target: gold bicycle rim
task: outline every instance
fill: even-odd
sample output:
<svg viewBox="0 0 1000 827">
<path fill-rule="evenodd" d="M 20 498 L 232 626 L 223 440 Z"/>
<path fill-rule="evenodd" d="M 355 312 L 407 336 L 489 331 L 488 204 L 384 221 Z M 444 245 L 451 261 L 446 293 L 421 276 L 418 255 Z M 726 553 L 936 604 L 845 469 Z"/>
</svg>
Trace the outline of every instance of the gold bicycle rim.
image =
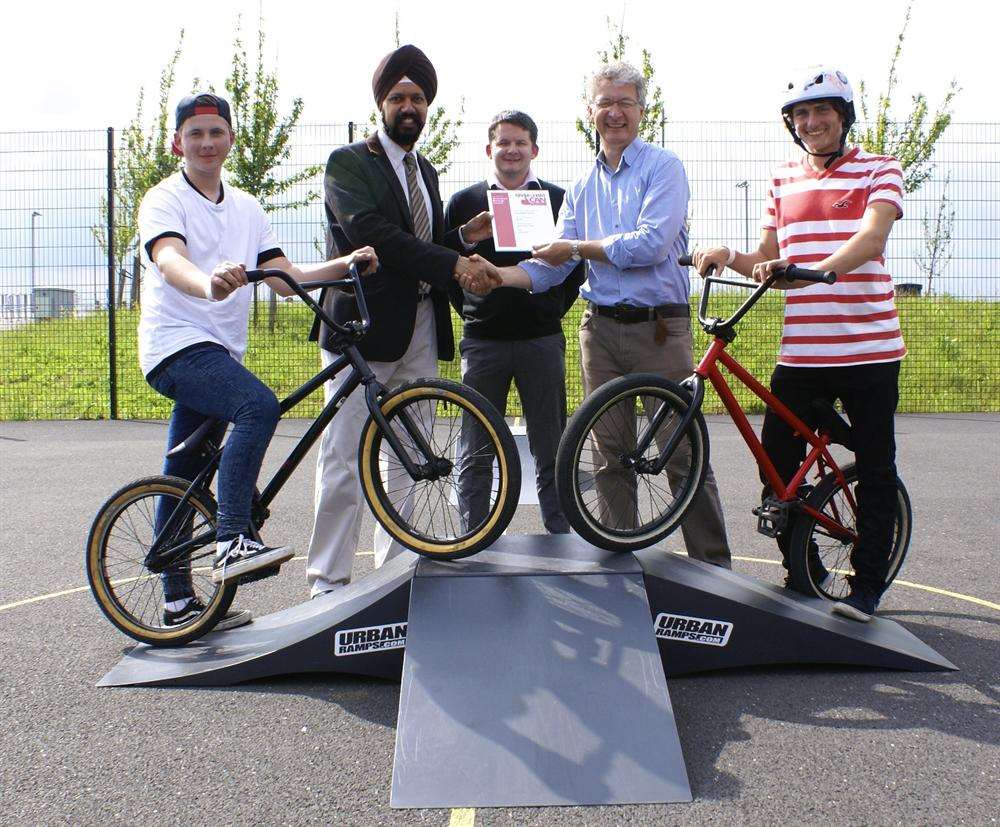
<svg viewBox="0 0 1000 827">
<path fill-rule="evenodd" d="M 107 613 L 114 616 L 121 625 L 140 637 L 153 638 L 159 641 L 169 641 L 191 633 L 197 627 L 197 623 L 166 631 L 140 625 L 121 609 L 108 590 L 108 579 L 102 565 L 100 551 L 103 539 L 112 520 L 120 513 L 123 500 L 128 500 L 149 494 L 170 494 L 182 496 L 184 492 L 166 485 L 153 483 L 139 488 L 131 488 L 122 493 L 120 497 L 105 508 L 99 524 L 93 534 L 94 538 L 88 550 L 88 565 L 96 598 Z M 211 601 L 201 617 L 209 617 L 211 608 Z M 207 517 L 211 516 L 199 508 L 198 512 Z M 221 594 L 223 589 L 217 589 L 216 594 Z M 194 500 L 198 505 L 202 505 L 199 501 Z"/>
<path fill-rule="evenodd" d="M 371 462 L 367 460 L 363 463 L 362 480 L 369 503 L 383 527 L 398 540 L 426 554 L 450 554 L 465 550 L 479 541 L 493 529 L 499 519 L 502 509 L 498 505 L 505 500 L 509 482 L 506 457 L 501 450 L 496 453 L 500 464 L 500 477 L 501 485 L 497 499 L 498 506 L 494 510 L 489 519 L 474 535 L 457 542 L 445 545 L 430 542 L 402 529 L 398 522 L 389 515 L 377 494 L 371 474 Z M 409 389 L 393 396 L 384 405 L 381 412 L 387 417 L 402 403 L 415 396 L 425 395 L 429 389 L 440 395 L 435 397 L 450 399 L 463 409 L 474 414 L 479 422 L 487 431 L 495 446 L 500 444 L 499 435 L 485 416 L 462 397 L 444 389 L 426 386 Z M 370 459 L 378 427 L 371 418 L 365 434 L 362 450 L 365 457 Z"/>
</svg>

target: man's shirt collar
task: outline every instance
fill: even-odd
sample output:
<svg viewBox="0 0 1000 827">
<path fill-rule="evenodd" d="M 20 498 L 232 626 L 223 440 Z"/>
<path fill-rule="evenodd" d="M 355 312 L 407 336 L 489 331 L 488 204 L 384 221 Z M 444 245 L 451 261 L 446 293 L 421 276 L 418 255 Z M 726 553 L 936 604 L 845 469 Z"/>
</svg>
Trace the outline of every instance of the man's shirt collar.
<svg viewBox="0 0 1000 827">
<path fill-rule="evenodd" d="M 638 136 L 624 149 L 619 167 L 623 164 L 630 167 L 634 165 L 639 155 L 647 144 Z M 607 169 L 609 173 L 613 174 L 619 170 L 613 169 L 608 165 L 603 149 L 597 154 L 597 161 Z"/>
<path fill-rule="evenodd" d="M 515 189 L 536 189 L 540 188 L 540 183 L 532 168 L 530 166 L 525 180 Z M 507 189 L 499 180 L 494 169 L 487 175 L 486 184 L 489 189 Z"/>
<path fill-rule="evenodd" d="M 408 151 L 396 143 L 386 135 L 383 128 L 379 128 L 377 132 L 378 138 L 383 149 L 393 166 L 402 166 L 404 157 Z M 415 149 L 410 151 L 416 153 Z"/>
</svg>

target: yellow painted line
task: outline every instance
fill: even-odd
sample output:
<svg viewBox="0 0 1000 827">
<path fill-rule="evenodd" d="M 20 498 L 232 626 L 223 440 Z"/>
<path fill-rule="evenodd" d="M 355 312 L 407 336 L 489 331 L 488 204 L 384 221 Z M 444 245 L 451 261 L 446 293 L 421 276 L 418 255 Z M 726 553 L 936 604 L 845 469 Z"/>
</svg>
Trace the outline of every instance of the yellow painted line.
<svg viewBox="0 0 1000 827">
<path fill-rule="evenodd" d="M 91 590 L 89 586 L 83 586 L 65 590 L 41 595 L 24 599 L 10 603 L 0 605 L 0 612 L 31 604 Z M 120 585 L 153 575 L 141 575 L 143 576 L 114 581 L 113 585 Z M 368 551 L 366 552 L 357 552 L 357 556 L 373 556 L 374 552 Z M 298 561 L 305 560 L 306 556 L 297 556 L 290 559 Z"/>
<path fill-rule="evenodd" d="M 89 586 L 85 586 L 62 591 L 38 596 L 22 600 L 7 604 L 0 605 L 0 611 L 11 609 L 30 604 L 77 593 L 90 590 Z"/>
<path fill-rule="evenodd" d="M 892 584 L 924 591 L 968 602 L 998 611 L 1000 611 L 1000 604 L 977 597 L 904 580 L 896 579 Z M 781 561 L 777 560 L 733 555 L 732 559 L 737 561 L 760 563 L 772 565 L 781 565 Z"/>
<path fill-rule="evenodd" d="M 969 602 L 995 610 L 1000 612 L 1000 604 L 983 599 L 946 590 L 898 579 L 893 581 L 893 586 L 898 585 L 921 590 Z"/>
<path fill-rule="evenodd" d="M 475 808 L 457 808 L 451 810 L 449 822 L 449 827 L 472 827 L 475 823 Z"/>
<path fill-rule="evenodd" d="M 898 585 L 948 597 L 961 601 L 968 602 L 1000 612 L 1000 604 L 978 597 L 904 580 L 894 580 L 892 585 Z M 90 590 L 88 586 L 84 586 L 37 596 L 6 604 L 0 605 L 0 612 L 18 607 Z M 781 565 L 779 560 L 734 555 L 732 559 L 736 561 L 758 563 L 770 565 Z M 357 556 L 374 556 L 372 551 L 357 552 Z M 117 585 L 139 579 L 131 578 L 114 583 Z M 305 560 L 306 556 L 297 556 L 290 559 L 297 561 Z M 671 552 L 683 556 L 683 552 L 675 552 Z M 452 812 L 465 812 L 456 809 Z"/>
</svg>

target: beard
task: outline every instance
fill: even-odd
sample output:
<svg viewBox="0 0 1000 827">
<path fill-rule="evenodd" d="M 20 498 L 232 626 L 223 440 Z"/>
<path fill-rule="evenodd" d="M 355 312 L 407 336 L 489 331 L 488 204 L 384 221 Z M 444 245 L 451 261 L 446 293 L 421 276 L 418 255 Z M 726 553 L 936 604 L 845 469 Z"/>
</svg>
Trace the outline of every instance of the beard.
<svg viewBox="0 0 1000 827">
<path fill-rule="evenodd" d="M 416 112 L 405 117 L 412 117 L 412 122 L 406 123 L 401 123 L 403 117 L 402 113 L 397 113 L 392 122 L 388 122 L 383 112 L 382 120 L 387 136 L 397 144 L 406 147 L 414 144 L 422 131 L 425 123 Z"/>
</svg>

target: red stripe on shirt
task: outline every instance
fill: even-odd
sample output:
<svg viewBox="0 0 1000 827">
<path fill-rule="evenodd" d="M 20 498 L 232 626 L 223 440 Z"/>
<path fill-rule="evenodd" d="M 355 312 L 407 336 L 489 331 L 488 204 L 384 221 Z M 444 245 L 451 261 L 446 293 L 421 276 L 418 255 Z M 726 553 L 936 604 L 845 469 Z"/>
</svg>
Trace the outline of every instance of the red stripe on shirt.
<svg viewBox="0 0 1000 827">
<path fill-rule="evenodd" d="M 786 236 L 782 243 L 786 244 L 816 241 L 844 241 L 848 240 L 854 236 L 856 232 L 812 232 Z"/>
<path fill-rule="evenodd" d="M 845 295 L 825 293 L 786 297 L 786 304 L 811 304 L 827 302 L 836 303 L 872 303 L 893 299 L 893 291 L 880 294 L 851 294 Z"/>
<path fill-rule="evenodd" d="M 898 327 L 892 330 L 867 333 L 851 334 L 812 335 L 808 336 L 802 335 L 782 336 L 781 344 L 812 344 L 835 343 L 848 343 L 883 340 L 899 338 L 900 332 Z"/>
<path fill-rule="evenodd" d="M 904 347 L 891 351 L 835 356 L 790 356 L 783 353 L 778 360 L 783 364 L 824 365 L 831 365 L 849 363 L 885 361 L 893 361 L 905 355 L 907 349 Z"/>
<path fill-rule="evenodd" d="M 806 315 L 790 315 L 785 317 L 784 321 L 785 325 L 833 323 L 846 323 L 879 321 L 898 317 L 897 309 L 890 310 L 867 314 L 828 314 Z"/>
</svg>

